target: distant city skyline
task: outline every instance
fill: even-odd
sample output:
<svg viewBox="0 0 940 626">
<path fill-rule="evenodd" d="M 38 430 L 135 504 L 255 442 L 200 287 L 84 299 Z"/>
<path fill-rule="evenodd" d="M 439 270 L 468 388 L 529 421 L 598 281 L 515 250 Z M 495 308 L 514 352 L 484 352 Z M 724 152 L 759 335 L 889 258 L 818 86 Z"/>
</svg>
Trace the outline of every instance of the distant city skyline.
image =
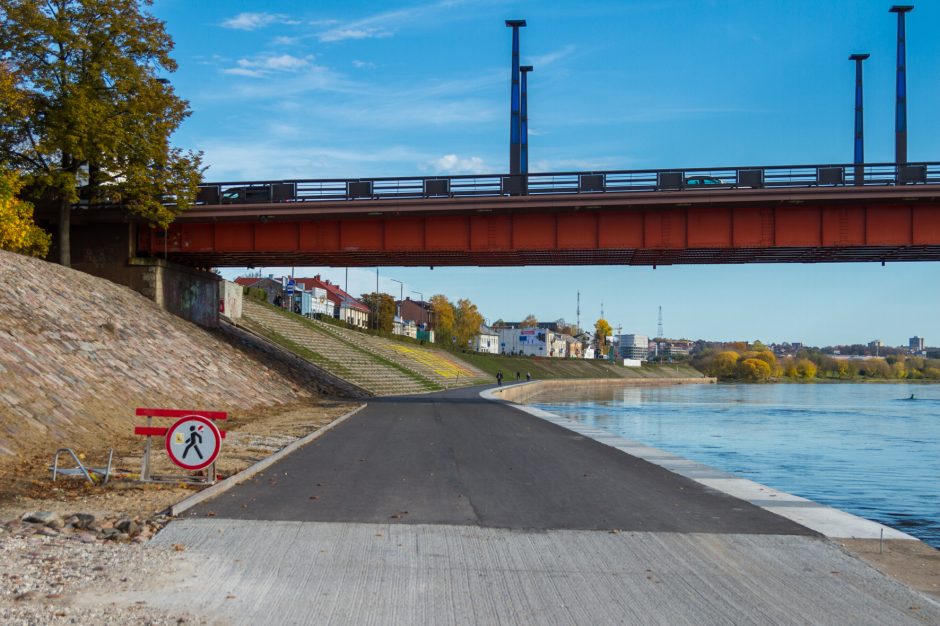
<svg viewBox="0 0 940 626">
<path fill-rule="evenodd" d="M 324 1 L 312 4 L 282 1 L 155 0 L 153 9 L 175 40 L 180 71 L 169 77 L 180 95 L 190 101 L 194 112 L 174 138 L 179 146 L 204 150 L 208 180 L 248 180 L 506 172 L 508 168 L 510 33 L 503 20 L 527 19 L 521 34 L 521 63 L 536 67 L 528 79 L 531 171 L 555 171 L 851 162 L 853 157 L 855 73 L 849 54 L 865 52 L 865 153 L 869 162 L 893 161 L 896 16 L 888 12 L 891 3 L 832 0 L 693 2 L 588 1 L 580 3 L 447 0 L 408 3 Z M 575 292 L 582 291 L 582 326 L 592 326 L 604 301 L 607 320 L 628 332 L 655 335 L 657 307 L 663 305 L 666 335 L 726 340 L 799 341 L 815 345 L 865 343 L 875 339 L 903 346 L 911 336 L 940 337 L 939 263 L 798 265 L 510 268 L 383 268 L 379 274 L 405 282 L 404 290 L 471 298 L 489 318 L 575 318 Z M 907 18 L 908 151 L 911 161 L 940 161 L 940 36 L 940 3 L 917 2 Z M 343 269 L 309 268 L 297 274 L 343 275 Z M 398 295 L 399 285 L 388 282 L 381 289 Z M 362 270 L 362 286 L 367 288 L 369 270 Z"/>
</svg>

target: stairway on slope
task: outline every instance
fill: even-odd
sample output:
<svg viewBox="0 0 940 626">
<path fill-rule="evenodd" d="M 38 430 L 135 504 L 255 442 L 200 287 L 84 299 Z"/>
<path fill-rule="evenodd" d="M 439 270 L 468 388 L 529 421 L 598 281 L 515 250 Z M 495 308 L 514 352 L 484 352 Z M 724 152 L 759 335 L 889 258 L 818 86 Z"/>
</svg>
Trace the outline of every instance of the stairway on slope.
<svg viewBox="0 0 940 626">
<path fill-rule="evenodd" d="M 410 344 L 405 342 L 371 335 L 317 320 L 311 321 L 325 332 L 354 344 L 385 359 L 390 360 L 442 386 L 449 387 L 489 383 L 491 378 L 479 369 L 439 350 Z"/>
<path fill-rule="evenodd" d="M 334 375 L 344 379 L 378 396 L 420 393 L 439 388 L 435 384 L 423 377 L 408 373 L 378 359 L 373 355 L 333 335 L 324 332 L 300 318 L 291 319 L 293 314 L 282 313 L 262 304 L 246 299 L 243 306 L 243 324 L 271 338 L 272 333 L 284 338 L 303 349 L 305 353 L 299 355 Z"/>
</svg>

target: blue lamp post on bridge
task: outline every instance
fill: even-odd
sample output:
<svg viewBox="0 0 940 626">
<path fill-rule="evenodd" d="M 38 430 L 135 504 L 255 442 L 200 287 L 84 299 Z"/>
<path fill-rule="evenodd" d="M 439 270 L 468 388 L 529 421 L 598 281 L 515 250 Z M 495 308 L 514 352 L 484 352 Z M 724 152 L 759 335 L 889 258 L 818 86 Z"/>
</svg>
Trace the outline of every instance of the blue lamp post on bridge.
<svg viewBox="0 0 940 626">
<path fill-rule="evenodd" d="M 515 176 L 521 174 L 521 148 L 520 81 L 520 62 L 519 39 L 519 28 L 526 26 L 526 20 L 506 20 L 506 26 L 512 28 L 512 55 L 511 100 L 510 149 L 510 175 Z"/>
<path fill-rule="evenodd" d="M 527 94 L 527 74 L 534 70 L 533 66 L 520 66 L 521 80 L 521 153 L 520 166 L 523 177 L 523 192 L 527 189 L 528 159 L 528 117 Z"/>
<path fill-rule="evenodd" d="M 856 78 L 855 81 L 855 120 L 854 143 L 854 185 L 864 185 L 864 135 L 863 112 L 863 83 L 862 62 L 871 56 L 868 54 L 851 54 L 849 60 L 855 61 Z"/>
<path fill-rule="evenodd" d="M 890 12 L 896 13 L 898 17 L 897 36 L 897 63 L 896 86 L 896 127 L 895 131 L 896 155 L 896 166 L 900 168 L 907 163 L 907 118 L 906 95 L 906 47 L 905 14 L 914 9 L 914 5 L 896 5 L 891 7 Z"/>
</svg>

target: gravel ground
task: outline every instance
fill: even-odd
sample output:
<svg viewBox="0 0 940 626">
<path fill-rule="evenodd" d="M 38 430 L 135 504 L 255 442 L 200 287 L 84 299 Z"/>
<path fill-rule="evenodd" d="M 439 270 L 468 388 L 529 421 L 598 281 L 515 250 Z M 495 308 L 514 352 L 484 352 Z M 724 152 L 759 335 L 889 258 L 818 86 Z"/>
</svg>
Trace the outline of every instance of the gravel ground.
<svg viewBox="0 0 940 626">
<path fill-rule="evenodd" d="M 127 605 L 83 597 L 91 592 L 105 592 L 119 598 L 122 591 L 146 589 L 181 567 L 179 554 L 174 547 L 153 547 L 141 542 L 96 539 L 94 532 L 77 529 L 67 532 L 58 532 L 42 524 L 14 523 L 0 525 L 0 623 L 7 625 L 76 624 L 142 624 L 165 625 L 206 623 L 186 614 L 170 613 L 149 607 L 144 602 Z"/>
</svg>

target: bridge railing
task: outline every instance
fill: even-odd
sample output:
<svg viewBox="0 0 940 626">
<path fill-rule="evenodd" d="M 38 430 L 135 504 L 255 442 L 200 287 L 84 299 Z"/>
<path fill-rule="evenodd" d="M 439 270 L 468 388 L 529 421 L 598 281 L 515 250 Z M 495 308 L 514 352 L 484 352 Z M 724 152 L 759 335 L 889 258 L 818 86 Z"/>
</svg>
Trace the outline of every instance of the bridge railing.
<svg viewBox="0 0 940 626">
<path fill-rule="evenodd" d="M 513 176 L 500 174 L 415 177 L 221 182 L 201 184 L 197 204 L 208 205 L 289 202 L 353 201 L 395 199 L 485 197 L 519 195 L 553 195 L 756 188 L 795 188 L 924 184 L 940 184 L 940 162 L 923 162 L 900 166 L 890 163 L 864 164 L 832 164 L 736 167 L 537 173 Z"/>
</svg>

